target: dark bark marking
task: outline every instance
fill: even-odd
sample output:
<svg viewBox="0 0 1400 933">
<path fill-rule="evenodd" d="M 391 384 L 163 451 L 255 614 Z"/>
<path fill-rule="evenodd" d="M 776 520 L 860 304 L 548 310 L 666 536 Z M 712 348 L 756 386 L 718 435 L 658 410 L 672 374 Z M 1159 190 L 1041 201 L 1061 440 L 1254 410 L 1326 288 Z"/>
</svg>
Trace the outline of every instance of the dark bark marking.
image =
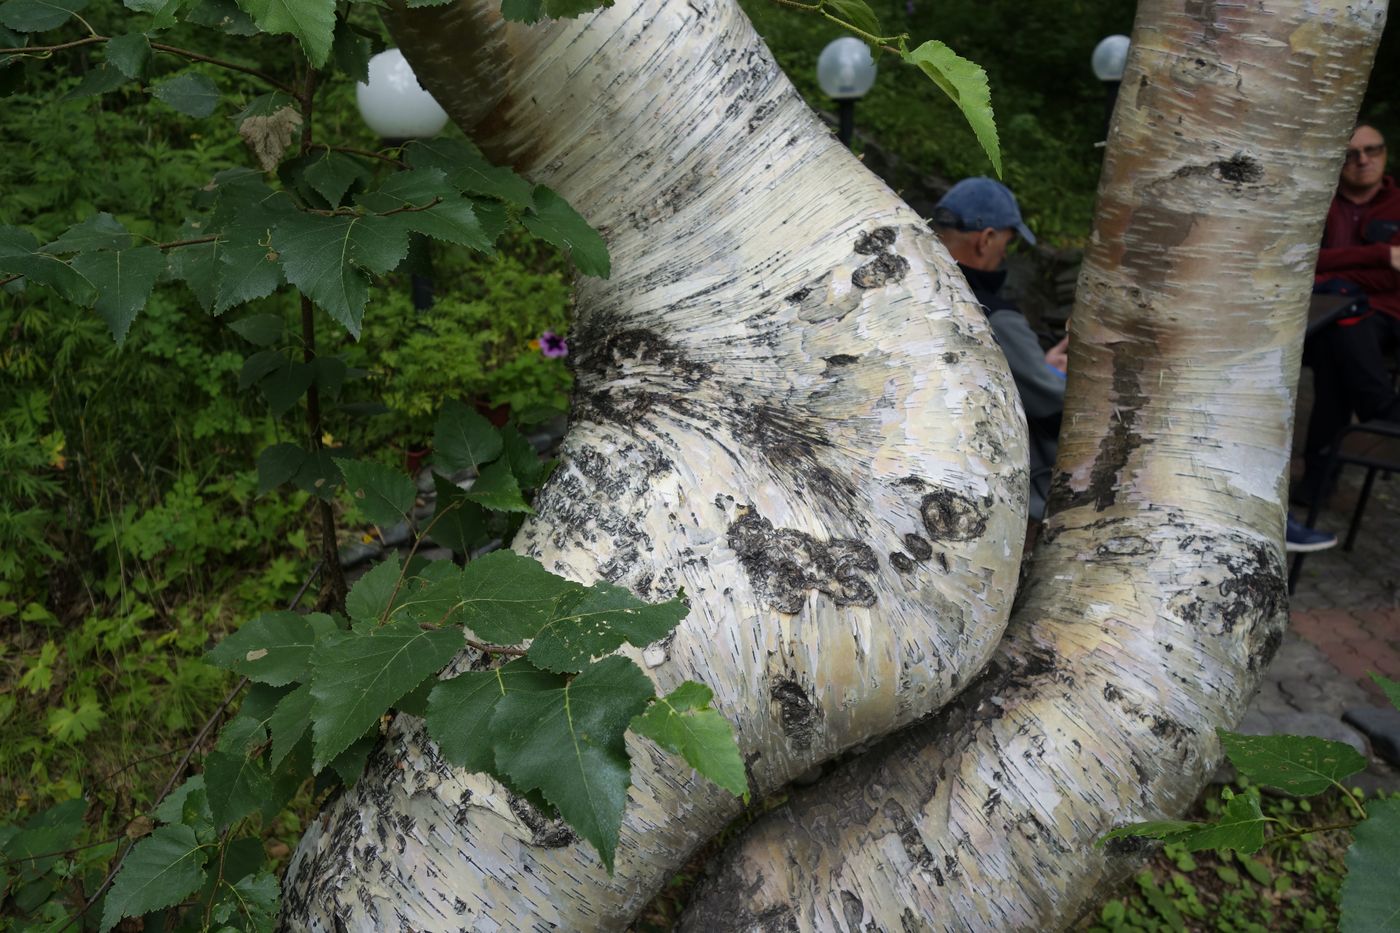
<svg viewBox="0 0 1400 933">
<path fill-rule="evenodd" d="M 906 533 L 904 537 L 905 549 L 913 559 L 921 562 L 929 560 L 933 554 L 933 550 L 929 541 L 914 533 Z"/>
<path fill-rule="evenodd" d="M 531 844 L 543 848 L 562 848 L 577 842 L 579 838 L 562 819 L 548 819 L 529 801 L 507 790 L 507 802 L 510 809 L 531 832 Z"/>
<path fill-rule="evenodd" d="M 573 410 L 574 418 L 636 425 L 657 405 L 684 410 L 693 391 L 712 379 L 715 371 L 709 364 L 693 360 L 679 346 L 649 330 L 641 328 L 615 329 L 620 322 L 613 315 L 601 314 L 582 322 L 576 340 L 577 350 L 571 359 L 577 380 Z"/>
<path fill-rule="evenodd" d="M 896 799 L 891 798 L 882 803 L 881 812 L 892 823 L 895 831 L 898 835 L 907 857 L 914 866 L 922 868 L 932 867 L 934 871 L 938 871 L 932 854 L 925 844 L 916 824 L 910 817 L 905 809 Z"/>
<path fill-rule="evenodd" d="M 942 359 L 945 364 L 954 365 L 960 361 L 961 355 L 955 351 L 949 351 L 942 354 Z"/>
<path fill-rule="evenodd" d="M 1141 346 L 1136 342 L 1119 342 L 1112 345 L 1113 396 L 1114 414 L 1108 431 L 1100 441 L 1088 484 L 1084 490 L 1076 492 L 1069 487 L 1069 475 L 1063 472 L 1057 473 L 1052 481 L 1050 513 L 1054 513 L 1092 503 L 1096 512 L 1103 512 L 1116 502 L 1118 484 L 1132 454 L 1151 440 L 1144 440 L 1135 428 L 1138 414 L 1147 401 L 1140 388 L 1139 375 L 1133 361 Z"/>
<path fill-rule="evenodd" d="M 1183 166 L 1173 173 L 1174 178 L 1208 177 L 1229 183 L 1237 190 L 1247 185 L 1259 184 L 1265 177 L 1265 171 L 1259 161 L 1242 153 L 1238 153 L 1230 158 L 1213 161 L 1205 165 Z"/>
<path fill-rule="evenodd" d="M 1095 551 L 1096 556 L 1103 559 L 1124 558 L 1134 558 L 1154 555 L 1159 551 L 1159 546 L 1141 536 L 1135 535 L 1124 536 L 1111 538 L 1098 546 Z"/>
<path fill-rule="evenodd" d="M 899 282 L 907 275 L 910 267 L 908 261 L 901 256 L 891 253 L 881 253 L 869 262 L 861 266 L 852 273 L 851 281 L 857 288 L 868 289 L 881 287 Z"/>
<path fill-rule="evenodd" d="M 890 553 L 889 558 L 891 564 L 898 572 L 906 574 L 912 572 L 915 568 L 913 560 L 907 555 L 901 552 L 896 551 Z"/>
<path fill-rule="evenodd" d="M 854 251 L 859 254 L 866 255 L 876 255 L 886 251 L 897 240 L 897 232 L 895 228 L 890 226 L 882 226 L 871 231 L 863 233 L 858 237 L 854 246 Z"/>
<path fill-rule="evenodd" d="M 990 497 L 980 503 L 968 496 L 949 489 L 939 489 L 924 495 L 920 508 L 926 532 L 933 541 L 953 542 L 974 540 L 984 534 L 989 518 L 986 510 L 991 504 Z"/>
<path fill-rule="evenodd" d="M 859 897 L 853 893 L 844 889 L 840 891 L 843 915 L 849 930 L 858 930 L 865 911 L 863 903 Z"/>
<path fill-rule="evenodd" d="M 878 571 L 878 562 L 874 551 L 866 543 L 847 539 L 835 539 L 822 543 L 806 533 L 791 529 L 775 529 L 769 521 L 751 509 L 731 524 L 727 533 L 728 544 L 737 555 L 757 595 L 773 608 L 786 613 L 798 613 L 805 603 L 807 590 L 816 590 L 826 594 L 838 605 L 870 606 L 876 602 L 875 591 L 863 574 Z"/>
<path fill-rule="evenodd" d="M 803 302 L 813 291 L 812 287 L 803 287 L 785 297 L 785 300 L 790 303 L 799 304 Z"/>
<path fill-rule="evenodd" d="M 832 367 L 846 366 L 854 363 L 858 361 L 859 357 L 848 354 L 837 354 L 829 357 L 823 357 L 824 361 Z"/>
<path fill-rule="evenodd" d="M 796 680 L 784 679 L 774 683 L 770 690 L 770 699 L 780 707 L 778 713 L 782 730 L 796 749 L 808 749 L 823 716 Z"/>
</svg>

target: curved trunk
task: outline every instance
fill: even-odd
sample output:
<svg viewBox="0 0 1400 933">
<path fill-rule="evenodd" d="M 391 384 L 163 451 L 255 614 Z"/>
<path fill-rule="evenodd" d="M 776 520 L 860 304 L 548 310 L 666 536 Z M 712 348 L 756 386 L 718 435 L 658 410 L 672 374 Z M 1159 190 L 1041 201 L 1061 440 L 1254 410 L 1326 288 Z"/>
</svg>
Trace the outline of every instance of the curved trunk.
<svg viewBox="0 0 1400 933">
<path fill-rule="evenodd" d="M 420 79 L 479 133 L 484 148 L 559 192 L 606 236 L 612 256 L 612 278 L 581 281 L 571 342 L 578 389 L 560 463 L 513 547 L 581 583 L 605 578 L 654 599 L 685 589 L 694 607 L 671 640 L 642 659 L 662 691 L 694 678 L 715 689 L 715 706 L 733 721 L 755 793 L 765 794 L 833 755 L 913 721 L 949 700 L 984 663 L 1000 637 L 1015 587 L 1027 507 L 1024 429 L 1010 375 L 964 282 L 924 223 L 852 157 L 808 111 L 735 5 L 727 0 L 647 1 L 543 29 L 504 27 L 470 8 L 401 10 L 391 18 Z M 629 741 L 635 774 L 612 878 L 589 848 L 490 781 L 445 767 L 413 718 L 401 717 L 364 776 L 309 829 L 287 874 L 284 921 L 297 929 L 595 929 L 622 925 L 693 851 L 738 811 L 738 804 L 656 748 Z M 489 58 L 510 53 L 506 77 L 477 95 L 459 85 L 464 62 L 442 54 L 471 43 Z"/>
<path fill-rule="evenodd" d="M 1094 841 L 1116 825 L 1181 813 L 1219 760 L 1215 728 L 1236 723 L 1277 645 L 1287 618 L 1281 543 L 1282 507 L 1302 326 L 1320 228 L 1384 16 L 1384 3 L 1294 0 L 1267 5 L 1142 0 L 1101 184 L 1095 230 L 1078 287 L 1068 402 L 1051 511 L 1004 643 L 974 686 L 936 716 L 864 755 L 752 826 L 727 853 L 686 917 L 687 930 L 1045 930 L 1068 924 L 1138 861 L 1133 846 L 1095 848 Z"/>
</svg>

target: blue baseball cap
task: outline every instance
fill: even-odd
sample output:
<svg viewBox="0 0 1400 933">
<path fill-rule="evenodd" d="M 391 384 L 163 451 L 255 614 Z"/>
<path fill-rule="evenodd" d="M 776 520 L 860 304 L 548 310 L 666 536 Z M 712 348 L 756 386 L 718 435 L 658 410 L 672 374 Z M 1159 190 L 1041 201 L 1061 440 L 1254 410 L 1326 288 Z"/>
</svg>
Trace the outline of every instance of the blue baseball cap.
<svg viewBox="0 0 1400 933">
<path fill-rule="evenodd" d="M 933 221 L 936 226 L 953 227 L 967 232 L 989 228 L 1000 229 L 1014 229 L 1028 244 L 1035 245 L 1036 239 L 1024 222 L 1015 196 L 1004 184 L 986 177 L 971 177 L 958 182 L 935 204 Z"/>
</svg>

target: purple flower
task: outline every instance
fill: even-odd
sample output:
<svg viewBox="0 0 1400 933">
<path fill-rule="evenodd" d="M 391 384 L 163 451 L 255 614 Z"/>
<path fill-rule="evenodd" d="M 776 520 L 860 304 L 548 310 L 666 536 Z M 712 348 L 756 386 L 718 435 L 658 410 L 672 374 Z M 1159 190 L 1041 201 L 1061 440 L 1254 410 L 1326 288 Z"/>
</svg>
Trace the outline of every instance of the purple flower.
<svg viewBox="0 0 1400 933">
<path fill-rule="evenodd" d="M 548 358 L 560 358 L 568 355 L 569 350 L 567 342 L 562 336 L 547 330 L 541 334 L 538 340 L 539 348 L 543 355 Z"/>
</svg>

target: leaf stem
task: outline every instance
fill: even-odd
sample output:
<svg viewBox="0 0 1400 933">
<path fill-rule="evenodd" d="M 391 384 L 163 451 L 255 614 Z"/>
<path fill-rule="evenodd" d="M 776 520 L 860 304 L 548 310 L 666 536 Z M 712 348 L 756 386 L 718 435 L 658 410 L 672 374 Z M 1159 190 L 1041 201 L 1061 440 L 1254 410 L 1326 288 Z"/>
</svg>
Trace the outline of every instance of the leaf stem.
<svg viewBox="0 0 1400 933">
<path fill-rule="evenodd" d="M 401 167 L 405 167 L 406 163 L 402 160 L 379 152 L 351 147 L 337 146 L 329 146 L 329 150 L 380 160 Z"/>
<path fill-rule="evenodd" d="M 527 649 L 515 647 L 495 645 L 480 642 L 469 637 L 465 637 L 465 641 L 468 646 L 488 654 L 497 654 L 511 656 L 523 656 L 527 654 Z"/>
</svg>

